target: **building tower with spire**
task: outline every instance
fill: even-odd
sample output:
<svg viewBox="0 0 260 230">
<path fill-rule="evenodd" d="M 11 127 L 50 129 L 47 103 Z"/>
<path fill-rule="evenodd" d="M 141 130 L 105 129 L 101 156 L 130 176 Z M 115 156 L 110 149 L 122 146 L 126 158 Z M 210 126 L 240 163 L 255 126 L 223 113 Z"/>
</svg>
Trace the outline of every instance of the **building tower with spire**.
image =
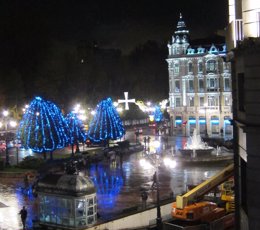
<svg viewBox="0 0 260 230">
<path fill-rule="evenodd" d="M 177 24 L 177 28 L 172 37 L 172 43 L 168 43 L 169 55 L 177 55 L 186 54 L 186 51 L 189 45 L 189 30 L 187 30 L 186 25 L 182 17 L 182 15 L 180 12 L 180 17 L 178 22 Z"/>
<path fill-rule="evenodd" d="M 226 55 L 226 48 L 225 44 L 213 45 L 215 44 L 193 47 L 191 47 L 189 39 L 189 32 L 181 13 L 172 40 L 168 44 L 168 50 L 169 54 L 167 59 L 169 75 L 169 100 L 170 102 L 169 111 L 171 119 L 171 129 L 174 134 L 188 136 L 192 134 L 195 127 L 201 134 L 210 135 L 217 135 L 232 136 L 232 128 L 230 124 L 230 119 L 232 118 L 231 107 L 232 100 L 231 93 L 231 82 L 230 63 L 225 61 Z"/>
</svg>

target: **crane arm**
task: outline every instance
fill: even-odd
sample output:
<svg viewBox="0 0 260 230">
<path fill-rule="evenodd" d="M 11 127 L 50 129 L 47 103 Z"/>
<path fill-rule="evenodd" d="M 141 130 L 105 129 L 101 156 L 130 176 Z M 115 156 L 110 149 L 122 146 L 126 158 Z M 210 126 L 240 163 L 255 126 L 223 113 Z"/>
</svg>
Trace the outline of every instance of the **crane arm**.
<svg viewBox="0 0 260 230">
<path fill-rule="evenodd" d="M 178 209 L 182 209 L 186 206 L 187 206 L 190 201 L 198 198 L 204 195 L 225 181 L 233 175 L 234 168 L 234 164 L 231 164 L 215 175 L 197 186 L 185 194 L 181 196 L 177 196 L 176 200 L 176 204 Z"/>
</svg>

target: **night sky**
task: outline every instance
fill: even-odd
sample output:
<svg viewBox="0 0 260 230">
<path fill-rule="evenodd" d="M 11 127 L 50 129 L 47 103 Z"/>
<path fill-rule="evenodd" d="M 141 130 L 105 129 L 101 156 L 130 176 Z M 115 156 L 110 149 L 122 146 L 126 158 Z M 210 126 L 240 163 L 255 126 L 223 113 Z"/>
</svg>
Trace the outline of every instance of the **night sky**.
<svg viewBox="0 0 260 230">
<path fill-rule="evenodd" d="M 88 41 L 95 40 L 102 46 L 118 48 L 122 49 L 127 52 L 136 45 L 144 42 L 149 39 L 164 42 L 169 40 L 174 31 L 180 12 L 182 12 L 183 16 L 190 31 L 192 38 L 205 37 L 219 29 L 223 29 L 227 23 L 227 0 L 221 0 L 214 1 L 204 0 L 183 0 L 179 1 L 167 0 L 158 1 L 136 0 L 86 0 L 82 1 L 68 0 L 9 0 L 0 2 L 0 20 L 1 38 L 9 39 L 26 40 L 35 44 L 42 40 L 46 40 L 52 38 L 67 41 L 87 40 Z"/>
<path fill-rule="evenodd" d="M 102 0 L 26 0 L 1 0 L 0 5 L 0 75 L 1 79 L 5 76 L 10 79 L 8 76 L 22 76 L 16 82 L 22 81 L 25 86 L 23 90 L 27 99 L 36 94 L 38 90 L 32 90 L 28 87 L 28 83 L 38 78 L 42 72 L 47 72 L 43 65 L 47 65 L 46 60 L 61 53 L 61 49 L 52 48 L 54 43 L 62 43 L 62 46 L 71 46 L 80 44 L 82 42 L 91 44 L 96 43 L 100 47 L 104 49 L 117 49 L 121 50 L 122 55 L 128 55 L 139 46 L 145 43 L 149 40 L 156 42 L 167 51 L 167 44 L 174 32 L 179 16 L 180 11 L 190 32 L 191 39 L 204 38 L 212 35 L 218 30 L 224 29 L 227 24 L 227 0 L 218 0 L 214 1 L 204 0 L 183 0 L 179 1 L 169 0 L 162 1 L 154 0 L 110 0 L 106 1 Z M 0 89 L 0 103 L 6 101 L 2 95 L 10 94 L 10 89 Z M 167 69 L 163 74 L 165 80 L 164 85 L 168 84 Z M 164 63 L 167 56 L 167 52 L 160 57 Z M 56 72 L 53 69 L 48 72 Z M 167 68 L 166 63 L 163 68 Z M 164 96 L 169 94 L 164 92 Z"/>
</svg>

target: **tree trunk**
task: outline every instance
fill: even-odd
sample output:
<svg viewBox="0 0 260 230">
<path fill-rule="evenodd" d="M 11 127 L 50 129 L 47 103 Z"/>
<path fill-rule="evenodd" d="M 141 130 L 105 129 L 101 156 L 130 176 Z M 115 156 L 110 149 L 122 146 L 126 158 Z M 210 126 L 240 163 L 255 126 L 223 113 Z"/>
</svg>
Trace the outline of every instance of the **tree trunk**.
<svg viewBox="0 0 260 230">
<path fill-rule="evenodd" d="M 43 152 L 43 156 L 45 162 L 46 160 L 46 152 Z"/>
<path fill-rule="evenodd" d="M 74 154 L 74 144 L 71 144 L 71 151 L 72 149 L 71 155 L 73 158 Z"/>
<path fill-rule="evenodd" d="M 50 154 L 50 160 L 53 160 L 53 151 L 51 151 Z"/>
<path fill-rule="evenodd" d="M 76 147 L 76 153 L 80 153 L 79 144 L 79 142 L 77 140 Z"/>
</svg>

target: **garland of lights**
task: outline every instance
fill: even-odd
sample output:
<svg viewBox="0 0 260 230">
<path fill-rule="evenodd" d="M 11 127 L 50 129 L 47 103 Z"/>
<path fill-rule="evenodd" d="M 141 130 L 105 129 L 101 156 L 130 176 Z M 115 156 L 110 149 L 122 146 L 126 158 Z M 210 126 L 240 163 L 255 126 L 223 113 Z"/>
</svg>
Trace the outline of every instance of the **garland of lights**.
<svg viewBox="0 0 260 230">
<path fill-rule="evenodd" d="M 21 141 L 23 147 L 31 149 L 36 152 L 51 152 L 57 149 L 63 148 L 67 145 L 69 141 L 70 131 L 66 122 L 62 114 L 60 109 L 52 102 L 43 100 L 41 97 L 35 97 L 35 99 L 31 102 L 24 115 L 21 121 L 17 132 L 17 136 Z"/>
<path fill-rule="evenodd" d="M 154 118 L 155 122 L 161 122 L 163 118 L 163 115 L 159 106 L 157 106 L 155 107 Z"/>
<path fill-rule="evenodd" d="M 70 142 L 71 144 L 75 144 L 79 142 L 85 142 L 87 137 L 82 121 L 78 118 L 76 113 L 72 112 L 70 112 L 66 117 L 65 119 L 68 125 L 71 132 L 69 133 L 71 134 L 70 138 Z"/>
<path fill-rule="evenodd" d="M 124 128 L 121 120 L 117 111 L 113 105 L 111 98 L 108 98 L 103 100 L 97 105 L 96 109 L 96 113 L 92 121 L 91 122 L 88 132 L 88 136 L 92 141 L 96 142 L 100 142 L 104 140 L 110 140 L 108 139 L 115 140 L 120 138 L 125 134 L 125 130 Z"/>
</svg>

